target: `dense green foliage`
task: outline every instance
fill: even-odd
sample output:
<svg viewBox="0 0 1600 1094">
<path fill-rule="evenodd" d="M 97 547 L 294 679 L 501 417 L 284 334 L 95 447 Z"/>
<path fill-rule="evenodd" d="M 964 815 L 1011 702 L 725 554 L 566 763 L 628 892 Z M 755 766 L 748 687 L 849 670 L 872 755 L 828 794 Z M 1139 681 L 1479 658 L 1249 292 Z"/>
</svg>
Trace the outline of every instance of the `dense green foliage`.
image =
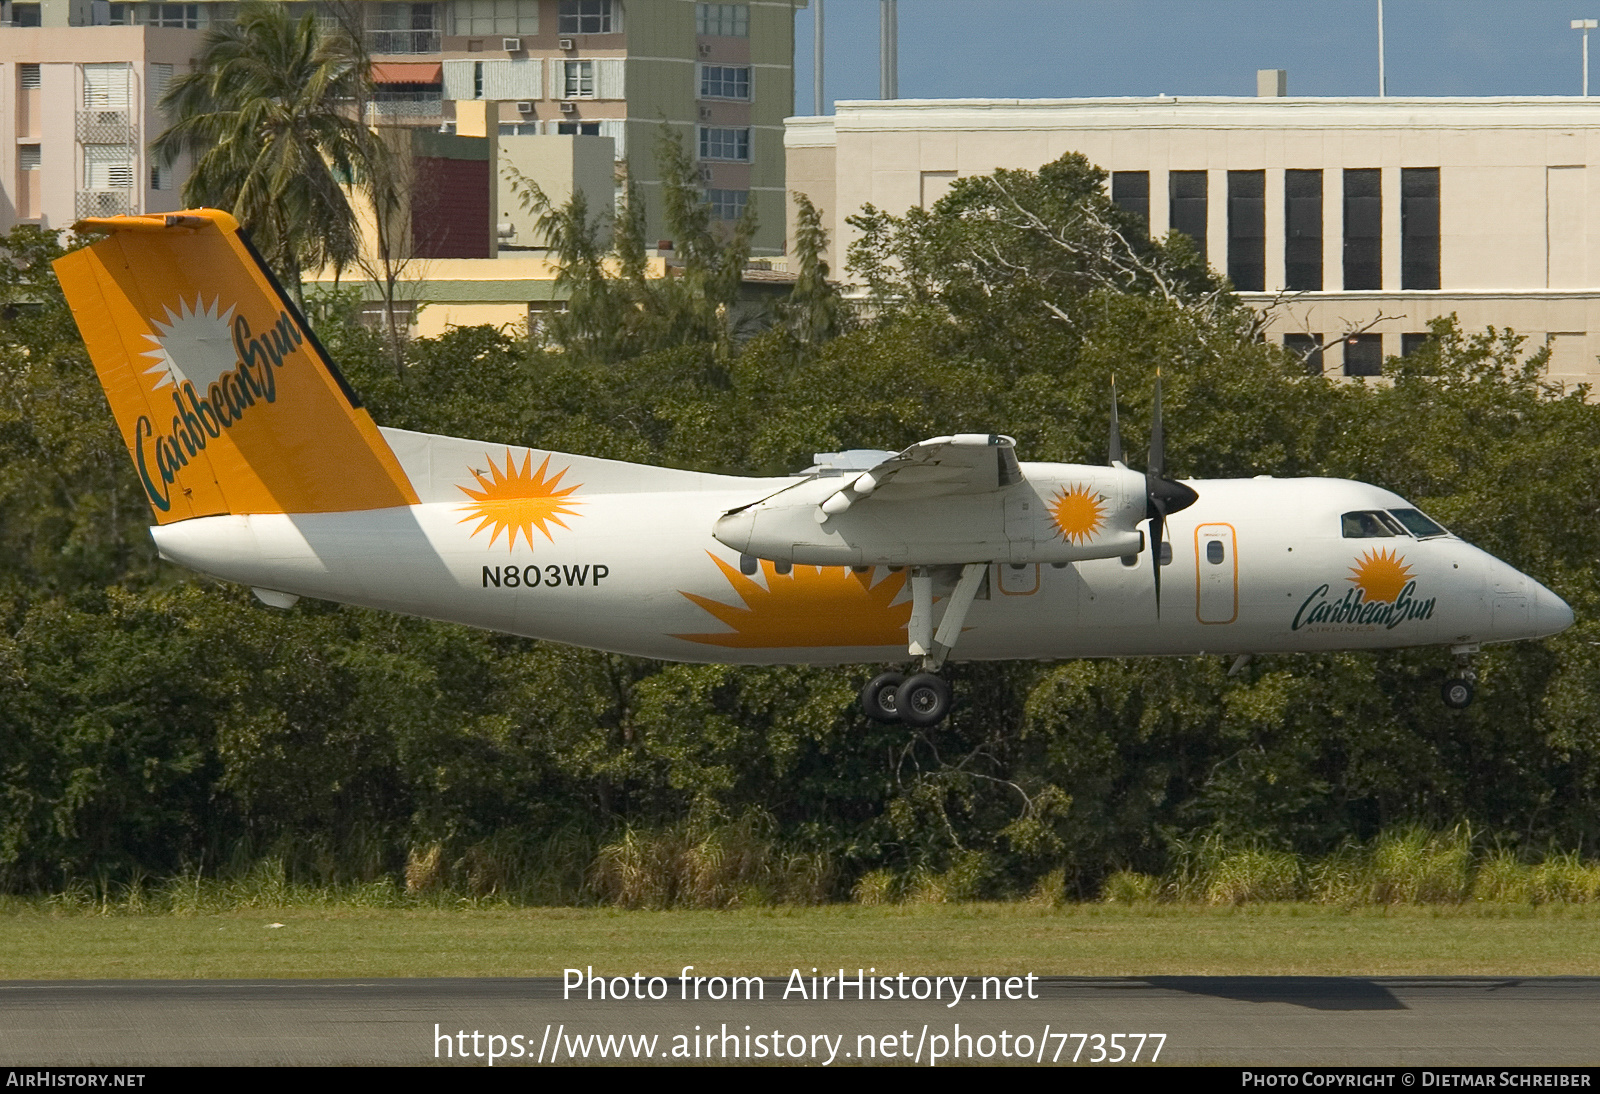
<svg viewBox="0 0 1600 1094">
<path fill-rule="evenodd" d="M 1392 487 L 1467 538 L 1545 582 L 1573 604 L 1579 624 L 1558 638 L 1485 650 L 1477 706 L 1452 713 L 1437 698 L 1450 663 L 1445 651 L 1261 658 L 1235 678 L 1219 658 L 952 666 L 958 708 L 934 731 L 872 724 L 854 710 L 854 691 L 874 669 L 752 668 L 654 663 L 309 601 L 283 613 L 155 560 L 128 460 L 58 293 L 41 263 L 51 243 L 23 231 L 9 238 L 0 280 L 0 536 L 0 874 L 10 889 L 58 888 L 76 878 L 202 870 L 279 855 L 298 877 L 351 883 L 388 874 L 469 887 L 516 887 L 504 863 L 543 864 L 538 899 L 627 898 L 629 869 L 649 853 L 691 863 L 740 840 L 763 860 L 738 876 L 774 895 L 918 884 L 976 896 L 1029 892 L 1042 877 L 1089 896 L 1118 868 L 1157 873 L 1193 839 L 1318 855 L 1402 823 L 1496 831 L 1509 849 L 1591 848 L 1600 836 L 1600 636 L 1596 636 L 1600 408 L 1540 385 L 1543 352 L 1527 354 L 1508 332 L 1466 333 L 1442 322 L 1424 350 L 1386 365 L 1392 383 L 1341 383 L 1315 376 L 1255 335 L 1259 322 L 1177 243 L 1139 241 L 1104 199 L 1098 172 L 1072 156 L 1042 170 L 960 181 L 933 211 L 896 218 L 866 210 L 856 260 L 878 293 L 876 307 L 849 325 L 814 264 L 765 332 L 738 342 L 711 335 L 632 356 L 617 344 L 531 345 L 482 327 L 413 342 L 397 372 L 380 337 L 324 309 L 322 335 L 381 424 L 715 471 L 785 472 L 839 447 L 893 448 L 944 432 L 1005 430 L 1029 459 L 1103 461 L 1109 373 L 1117 372 L 1128 451 L 1140 452 L 1155 369 L 1166 382 L 1168 467 L 1181 476 L 1337 474 Z"/>
</svg>

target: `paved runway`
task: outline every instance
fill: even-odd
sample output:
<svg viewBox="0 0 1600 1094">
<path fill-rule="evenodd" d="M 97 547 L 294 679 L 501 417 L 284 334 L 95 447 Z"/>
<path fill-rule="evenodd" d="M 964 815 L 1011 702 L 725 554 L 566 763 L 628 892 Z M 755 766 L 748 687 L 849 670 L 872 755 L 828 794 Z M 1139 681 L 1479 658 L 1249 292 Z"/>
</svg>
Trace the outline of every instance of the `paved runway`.
<svg viewBox="0 0 1600 1094">
<path fill-rule="evenodd" d="M 906 980 L 892 991 L 939 993 L 939 999 L 874 999 L 802 998 L 780 977 L 741 987 L 738 1001 L 703 998 L 727 985 L 703 984 L 700 1001 L 680 999 L 684 986 L 674 978 L 656 984 L 660 1001 L 564 999 L 560 979 L 523 979 L 0 982 L 0 1065 L 365 1064 L 486 1066 L 494 1052 L 497 1064 L 643 1062 L 909 1063 L 1110 1063 L 1114 1061 L 1167 1064 L 1422 1066 L 1567 1066 L 1600 1064 L 1600 978 L 1041 978 L 1011 987 L 1023 999 L 981 999 L 979 977 L 967 981 L 960 1001 L 949 1006 L 958 978 L 948 985 Z M 983 986 L 1003 995 L 1004 983 Z"/>
</svg>

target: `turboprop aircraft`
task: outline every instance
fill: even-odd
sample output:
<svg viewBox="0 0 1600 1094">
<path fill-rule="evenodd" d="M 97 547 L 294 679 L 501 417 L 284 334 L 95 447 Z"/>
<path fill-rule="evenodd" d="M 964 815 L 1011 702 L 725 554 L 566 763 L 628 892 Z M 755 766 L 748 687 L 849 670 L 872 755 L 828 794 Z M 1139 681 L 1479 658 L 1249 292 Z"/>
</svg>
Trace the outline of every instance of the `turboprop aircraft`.
<svg viewBox="0 0 1600 1094">
<path fill-rule="evenodd" d="M 1461 671 L 1443 687 L 1444 702 L 1462 708 L 1474 697 L 1469 657 L 1482 644 L 1553 635 L 1573 622 L 1569 606 L 1534 580 L 1451 534 L 1402 498 L 1374 485 L 1331 479 L 1174 480 L 1165 474 L 1158 380 L 1146 471 L 1124 463 L 1112 401 L 1111 454 L 1107 466 L 1020 462 L 1012 439 L 995 433 L 934 437 L 897 453 L 861 450 L 819 455 L 811 468 L 786 478 L 714 475 L 377 427 L 232 217 L 212 209 L 81 221 L 75 230 L 102 236 L 55 265 L 156 519 L 151 533 L 162 557 L 216 578 L 248 585 L 265 604 L 288 609 L 303 595 L 650 658 L 748 664 L 909 663 L 913 673 L 882 672 L 862 689 L 862 706 L 872 718 L 932 726 L 948 714 L 952 693 L 938 671 L 950 660 L 1223 654 L 1245 661 L 1253 654 L 1448 646 Z"/>
</svg>

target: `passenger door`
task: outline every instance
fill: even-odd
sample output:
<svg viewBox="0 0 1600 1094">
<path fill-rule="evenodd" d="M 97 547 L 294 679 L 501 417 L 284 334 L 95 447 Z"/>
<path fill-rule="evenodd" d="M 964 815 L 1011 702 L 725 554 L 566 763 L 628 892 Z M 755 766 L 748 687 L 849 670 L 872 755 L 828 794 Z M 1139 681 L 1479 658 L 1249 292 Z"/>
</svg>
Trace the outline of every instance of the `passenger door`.
<svg viewBox="0 0 1600 1094">
<path fill-rule="evenodd" d="M 1230 624 L 1238 617 L 1238 571 L 1235 529 L 1225 522 L 1199 525 L 1195 532 L 1197 618 L 1201 624 Z"/>
</svg>

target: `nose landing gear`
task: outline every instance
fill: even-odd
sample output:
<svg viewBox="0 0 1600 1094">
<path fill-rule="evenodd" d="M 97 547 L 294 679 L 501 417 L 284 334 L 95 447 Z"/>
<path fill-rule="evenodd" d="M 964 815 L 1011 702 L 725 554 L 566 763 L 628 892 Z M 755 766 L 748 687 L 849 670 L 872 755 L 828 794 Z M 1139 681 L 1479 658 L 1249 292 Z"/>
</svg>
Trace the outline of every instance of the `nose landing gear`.
<svg viewBox="0 0 1600 1094">
<path fill-rule="evenodd" d="M 1477 645 L 1451 647 L 1456 663 L 1458 676 L 1446 681 L 1441 690 L 1441 697 L 1445 705 L 1453 709 L 1465 709 L 1473 703 L 1477 675 L 1471 666 L 1471 656 L 1478 651 Z"/>
<path fill-rule="evenodd" d="M 1456 709 L 1464 709 L 1472 703 L 1475 692 L 1474 686 L 1470 681 L 1460 678 L 1454 678 L 1446 681 L 1441 690 L 1441 697 L 1446 706 Z"/>
</svg>

